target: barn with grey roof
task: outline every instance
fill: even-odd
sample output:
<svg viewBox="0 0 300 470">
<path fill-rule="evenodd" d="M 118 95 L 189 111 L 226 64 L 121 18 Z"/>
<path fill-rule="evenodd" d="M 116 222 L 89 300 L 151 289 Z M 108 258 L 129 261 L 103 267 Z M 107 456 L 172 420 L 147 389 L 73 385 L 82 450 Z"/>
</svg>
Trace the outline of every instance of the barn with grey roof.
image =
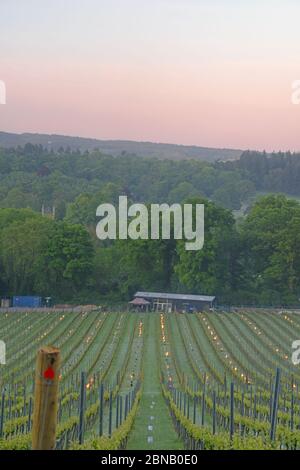
<svg viewBox="0 0 300 470">
<path fill-rule="evenodd" d="M 139 291 L 135 293 L 133 301 L 130 302 L 131 305 L 136 306 L 142 310 L 166 312 L 186 312 L 191 313 L 196 311 L 200 311 L 212 309 L 215 305 L 216 297 L 212 296 L 189 294 L 167 293 Z"/>
</svg>

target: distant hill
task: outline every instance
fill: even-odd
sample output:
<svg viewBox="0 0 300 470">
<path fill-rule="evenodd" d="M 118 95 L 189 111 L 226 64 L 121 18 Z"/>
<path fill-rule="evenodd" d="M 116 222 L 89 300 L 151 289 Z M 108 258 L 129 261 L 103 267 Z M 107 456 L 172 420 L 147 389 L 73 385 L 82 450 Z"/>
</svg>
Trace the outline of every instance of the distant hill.
<svg viewBox="0 0 300 470">
<path fill-rule="evenodd" d="M 153 157 L 161 159 L 168 159 L 177 160 L 192 159 L 212 162 L 218 160 L 235 160 L 239 158 L 243 150 L 233 149 L 221 149 L 182 145 L 159 143 L 130 141 L 114 140 L 100 140 L 89 138 L 75 137 L 59 135 L 37 134 L 29 133 L 19 134 L 0 132 L 0 147 L 10 147 L 23 146 L 27 143 L 40 145 L 56 150 L 61 147 L 67 148 L 68 147 L 74 150 L 79 149 L 82 151 L 98 149 L 103 153 L 115 156 L 130 154 L 134 154 L 143 157 Z"/>
</svg>

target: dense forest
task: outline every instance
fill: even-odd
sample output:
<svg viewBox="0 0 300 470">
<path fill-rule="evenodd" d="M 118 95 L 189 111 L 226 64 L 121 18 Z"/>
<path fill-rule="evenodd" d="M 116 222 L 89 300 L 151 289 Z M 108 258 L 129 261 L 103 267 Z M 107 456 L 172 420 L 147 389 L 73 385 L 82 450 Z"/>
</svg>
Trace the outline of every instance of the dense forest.
<svg viewBox="0 0 300 470">
<path fill-rule="evenodd" d="M 50 295 L 55 301 L 98 302 L 127 300 L 135 290 L 181 291 L 217 295 L 219 302 L 229 304 L 297 304 L 300 296 L 300 206 L 297 201 L 280 194 L 267 195 L 258 198 L 256 194 L 268 192 L 282 192 L 294 196 L 300 195 L 300 156 L 282 153 L 269 155 L 246 151 L 238 161 L 209 163 L 190 160 L 176 161 L 143 158 L 132 155 L 120 158 L 101 154 L 97 151 L 82 153 L 63 148 L 56 152 L 50 152 L 42 147 L 28 144 L 21 148 L 0 150 L 0 295 L 28 294 Z M 205 202 L 205 244 L 203 250 L 196 252 L 185 251 L 183 242 L 178 240 L 128 241 L 121 240 L 100 242 L 95 235 L 96 207 L 103 202 L 115 202 L 123 193 L 133 202 Z M 249 204 L 245 216 L 237 220 L 231 210 L 238 209 L 244 204 Z M 55 219 L 50 218 L 55 205 Z"/>
<path fill-rule="evenodd" d="M 129 155 L 118 157 L 101 154 L 98 150 L 83 153 L 62 148 L 55 152 L 50 152 L 42 147 L 26 144 L 25 147 L 0 150 L 0 175 L 1 179 L 0 198 L 0 206 L 18 208 L 29 207 L 40 212 L 42 204 L 49 206 L 55 205 L 57 209 L 57 217 L 62 218 L 66 215 L 68 203 L 83 204 L 83 197 L 91 199 L 95 196 L 98 202 L 103 194 L 106 199 L 114 194 L 127 194 L 133 201 L 146 203 L 159 202 L 181 202 L 184 198 L 199 195 L 207 197 L 232 209 L 238 209 L 243 201 L 255 192 L 255 185 L 243 175 L 243 172 L 236 169 L 231 170 L 225 166 L 192 160 L 175 161 Z M 96 213 L 93 206 L 92 213 Z"/>
<path fill-rule="evenodd" d="M 240 159 L 234 162 L 227 162 L 225 167 L 231 170 L 236 169 L 244 174 L 255 186 L 256 190 L 261 191 L 281 192 L 296 196 L 300 196 L 300 154 L 287 152 L 285 153 L 281 152 L 271 154 L 247 151 L 243 153 Z"/>
</svg>

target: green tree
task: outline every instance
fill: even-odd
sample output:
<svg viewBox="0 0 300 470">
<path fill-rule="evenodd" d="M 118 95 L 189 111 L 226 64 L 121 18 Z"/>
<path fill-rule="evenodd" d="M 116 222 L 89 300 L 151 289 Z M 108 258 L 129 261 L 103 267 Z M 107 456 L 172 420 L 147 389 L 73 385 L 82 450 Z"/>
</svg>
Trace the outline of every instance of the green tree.
<svg viewBox="0 0 300 470">
<path fill-rule="evenodd" d="M 269 195 L 258 200 L 249 213 L 241 228 L 241 235 L 244 248 L 243 255 L 244 272 L 247 277 L 248 287 L 252 292 L 253 299 L 262 303 L 284 303 L 297 300 L 299 293 L 299 281 L 300 267 L 298 254 L 300 222 L 300 206 L 296 201 L 287 199 L 284 195 Z"/>
<path fill-rule="evenodd" d="M 55 290 L 56 294 L 63 298 L 67 295 L 71 295 L 83 288 L 88 286 L 93 267 L 94 249 L 89 235 L 86 229 L 80 225 L 70 225 L 64 222 L 56 222 L 51 228 L 48 239 L 47 247 L 44 253 L 45 273 L 49 283 Z"/>
<path fill-rule="evenodd" d="M 12 295 L 19 294 L 30 294 L 37 293 L 38 286 L 40 279 L 44 279 L 44 253 L 47 247 L 48 233 L 51 223 L 49 220 L 41 218 L 30 218 L 22 222 L 18 221 L 10 223 L 7 227 L 3 228 L 0 233 L 0 257 L 2 270 L 1 277 L 7 287 L 8 293 Z"/>
<path fill-rule="evenodd" d="M 235 278 L 237 274 L 236 240 L 237 236 L 233 216 L 229 211 L 218 206 L 213 203 L 203 199 L 195 199 L 188 202 L 199 203 L 205 204 L 205 239 L 203 249 L 198 251 L 186 251 L 184 241 L 177 241 L 177 248 L 178 260 L 175 266 L 175 270 L 182 286 L 190 292 L 206 294 L 213 294 L 218 295 L 224 299 L 227 297 L 235 283 Z"/>
<path fill-rule="evenodd" d="M 32 216 L 31 211 L 25 210 L 1 210 L 0 215 L 0 254 L 1 278 L 5 288 L 5 293 L 11 295 L 27 295 L 31 294 L 48 295 L 63 299 L 71 298 L 74 293 L 89 287 L 90 277 L 92 273 L 94 253 L 93 246 L 89 234 L 83 226 L 66 224 L 65 222 L 57 222 L 39 215 Z M 5 220 L 7 225 L 2 225 Z"/>
</svg>

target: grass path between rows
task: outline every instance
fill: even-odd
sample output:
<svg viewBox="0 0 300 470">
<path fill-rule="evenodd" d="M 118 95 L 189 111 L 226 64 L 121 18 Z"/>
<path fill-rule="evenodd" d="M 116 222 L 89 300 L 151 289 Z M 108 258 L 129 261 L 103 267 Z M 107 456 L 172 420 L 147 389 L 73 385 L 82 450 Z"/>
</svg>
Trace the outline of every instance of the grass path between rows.
<svg viewBox="0 0 300 470">
<path fill-rule="evenodd" d="M 159 378 L 159 360 L 156 337 L 157 333 L 157 326 L 159 323 L 159 316 L 155 313 L 148 316 L 144 315 L 144 321 L 145 347 L 143 361 L 144 380 L 143 391 L 139 408 L 132 431 L 130 434 L 127 446 L 127 450 L 170 450 L 183 449 L 183 444 L 179 438 L 173 426 L 172 420 L 167 406 L 163 398 Z"/>
</svg>

